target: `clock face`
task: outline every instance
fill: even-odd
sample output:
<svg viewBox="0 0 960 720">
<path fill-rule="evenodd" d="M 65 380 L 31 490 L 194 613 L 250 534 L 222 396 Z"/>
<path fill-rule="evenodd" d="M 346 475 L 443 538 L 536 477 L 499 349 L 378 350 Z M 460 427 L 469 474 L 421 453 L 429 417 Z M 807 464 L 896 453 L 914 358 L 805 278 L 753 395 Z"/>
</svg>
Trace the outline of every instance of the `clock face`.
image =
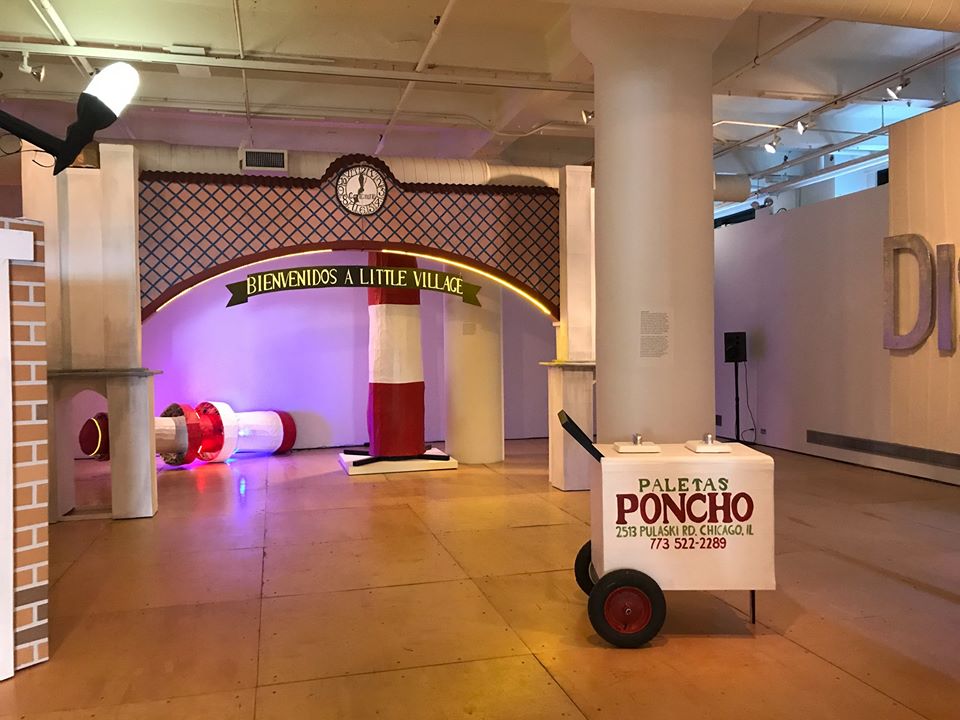
<svg viewBox="0 0 960 720">
<path fill-rule="evenodd" d="M 336 186 L 338 200 L 347 211 L 359 215 L 370 215 L 379 211 L 383 205 L 386 197 L 386 183 L 383 174 L 373 167 L 366 165 L 358 165 L 346 169 L 338 176 Z"/>
</svg>

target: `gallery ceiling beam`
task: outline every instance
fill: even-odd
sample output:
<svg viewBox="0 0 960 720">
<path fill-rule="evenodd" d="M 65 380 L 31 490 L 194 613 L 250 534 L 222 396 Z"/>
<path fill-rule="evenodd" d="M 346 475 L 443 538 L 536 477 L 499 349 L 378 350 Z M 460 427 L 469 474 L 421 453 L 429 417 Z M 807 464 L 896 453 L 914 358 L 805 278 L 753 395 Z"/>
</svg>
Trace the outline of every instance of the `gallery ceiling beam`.
<svg viewBox="0 0 960 720">
<path fill-rule="evenodd" d="M 553 91 L 568 93 L 593 94 L 593 83 L 568 82 L 511 76 L 483 75 L 411 71 L 312 63 L 308 61 L 283 61 L 266 59 L 191 55 L 149 50 L 138 50 L 85 46 L 81 45 L 69 47 L 44 43 L 32 43 L 0 41 L 0 52 L 29 53 L 39 56 L 57 56 L 125 61 L 130 62 L 205 66 L 211 68 L 287 73 L 405 82 L 419 82 L 443 85 Z"/>
</svg>

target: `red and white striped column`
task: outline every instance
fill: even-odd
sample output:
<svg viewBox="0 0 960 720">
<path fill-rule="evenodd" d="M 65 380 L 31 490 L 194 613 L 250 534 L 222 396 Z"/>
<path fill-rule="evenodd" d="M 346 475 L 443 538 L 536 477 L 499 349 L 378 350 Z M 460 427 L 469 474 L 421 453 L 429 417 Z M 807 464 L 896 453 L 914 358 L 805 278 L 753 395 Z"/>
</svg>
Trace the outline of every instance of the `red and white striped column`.
<svg viewBox="0 0 960 720">
<path fill-rule="evenodd" d="M 421 455 L 424 451 L 424 384 L 421 343 L 420 290 L 401 288 L 368 288 L 369 319 L 369 376 L 368 427 L 370 442 L 370 455 L 374 457 L 408 457 Z M 373 252 L 369 254 L 369 265 L 374 268 L 417 268 L 417 260 L 413 257 Z"/>
</svg>

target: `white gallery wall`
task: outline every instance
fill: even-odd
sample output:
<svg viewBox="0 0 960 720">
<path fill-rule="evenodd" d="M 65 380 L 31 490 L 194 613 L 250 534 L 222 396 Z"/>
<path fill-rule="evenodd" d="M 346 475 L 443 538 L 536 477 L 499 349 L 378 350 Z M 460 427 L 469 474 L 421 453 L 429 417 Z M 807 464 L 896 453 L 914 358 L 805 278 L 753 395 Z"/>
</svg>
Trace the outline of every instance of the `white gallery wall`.
<svg viewBox="0 0 960 720">
<path fill-rule="evenodd" d="M 888 198 L 898 190 L 892 184 L 718 229 L 715 238 L 716 265 L 717 411 L 722 417 L 719 435 L 734 436 L 734 366 L 723 363 L 723 331 L 746 331 L 748 336 L 748 363 L 741 367 L 741 425 L 744 439 L 752 441 L 754 423 L 748 411 L 747 390 L 760 444 L 823 456 L 960 484 L 960 473 L 955 469 L 807 443 L 807 430 L 955 453 L 960 452 L 960 439 L 956 432 L 960 418 L 960 357 L 937 353 L 935 334 L 917 351 L 895 354 L 883 348 L 883 289 L 882 240 L 888 233 Z M 934 229 L 913 216 L 897 231 L 927 233 L 932 245 L 946 240 Z M 901 292 L 907 296 L 915 282 L 906 263 Z M 941 213 L 952 214 L 956 205 L 940 198 Z M 894 160 L 890 179 L 903 170 Z M 927 211 L 932 214 L 938 205 L 932 201 Z"/>
<path fill-rule="evenodd" d="M 746 331 L 748 342 L 748 363 L 741 367 L 741 427 L 744 439 L 753 440 L 746 391 L 756 420 L 758 443 L 828 456 L 833 450 L 806 444 L 807 429 L 879 439 L 889 438 L 889 361 L 882 347 L 882 271 L 880 250 L 887 223 L 887 189 L 883 187 L 774 214 L 760 214 L 755 220 L 718 229 L 715 235 L 716 278 L 715 295 L 717 413 L 723 417 L 718 433 L 729 438 L 734 435 L 734 365 L 723 363 L 723 332 Z"/>
</svg>

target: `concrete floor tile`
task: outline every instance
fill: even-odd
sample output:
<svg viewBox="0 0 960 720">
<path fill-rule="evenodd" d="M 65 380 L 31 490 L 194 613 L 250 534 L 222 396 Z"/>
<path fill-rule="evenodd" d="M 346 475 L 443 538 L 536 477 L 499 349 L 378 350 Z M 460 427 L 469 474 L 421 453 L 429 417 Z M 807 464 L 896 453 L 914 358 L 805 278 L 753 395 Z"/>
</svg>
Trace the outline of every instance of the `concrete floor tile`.
<svg viewBox="0 0 960 720">
<path fill-rule="evenodd" d="M 86 552 L 92 555 L 149 557 L 161 557 L 174 553 L 187 553 L 199 550 L 226 550 L 264 547 L 265 516 L 263 512 L 237 512 L 231 515 L 220 515 L 185 517 L 167 517 L 161 510 L 155 518 L 145 519 L 112 521 Z"/>
<path fill-rule="evenodd" d="M 309 545 L 280 545 L 267 548 L 265 557 L 263 595 L 267 597 L 273 596 L 323 592 L 464 579 L 466 575 L 457 563 L 434 537 L 428 534 L 392 535 L 388 534 L 371 539 L 357 540 Z"/>
<path fill-rule="evenodd" d="M 651 647 L 635 650 L 611 650 L 599 647 L 539 653 L 537 657 L 587 717 L 648 717 L 681 718 L 708 717 L 714 720 L 741 720 L 745 718 L 775 718 L 779 720 L 878 720 L 922 720 L 917 713 L 776 634 L 738 637 L 670 637 Z"/>
<path fill-rule="evenodd" d="M 256 687 L 257 643 L 260 614 L 259 601 L 207 604 L 57 618 L 52 625 L 52 658 L 49 662 L 21 671 L 10 681 L 0 684 L 0 713 L 12 710 L 14 714 L 115 705 L 220 692 L 233 692 Z"/>
<path fill-rule="evenodd" d="M 374 537 L 393 537 L 403 535 L 428 533 L 429 529 L 407 505 L 292 511 L 266 514 L 266 547 L 274 547 L 280 545 L 302 544 L 364 539 Z"/>
<path fill-rule="evenodd" d="M 15 720 L 172 720 L 253 720 L 255 707 L 255 691 L 251 689 L 238 692 L 228 692 L 110 706 L 19 715 Z"/>
<path fill-rule="evenodd" d="M 436 532 L 563 524 L 580 524 L 577 518 L 542 498 L 528 495 L 509 495 L 498 497 L 458 498 L 439 500 L 410 500 L 410 506 L 432 531 Z"/>
<path fill-rule="evenodd" d="M 263 550 L 259 548 L 205 551 L 139 557 L 128 555 L 88 554 L 77 561 L 59 583 L 53 587 L 50 597 L 51 611 L 58 617 L 182 605 L 252 599 L 259 598 L 261 593 Z"/>
<path fill-rule="evenodd" d="M 452 532 L 438 534 L 441 542 L 467 572 L 472 577 L 538 572 L 572 568 L 576 555 L 580 548 L 589 538 L 589 530 L 581 524 L 560 525 Z"/>
<path fill-rule="evenodd" d="M 562 491 L 552 487 L 537 496 L 562 509 L 586 524 L 590 524 L 589 491 Z"/>
<path fill-rule="evenodd" d="M 523 644 L 471 581 L 450 582 L 264 599 L 259 672 L 260 684 L 267 684 L 517 655 L 528 653 Z"/>
<path fill-rule="evenodd" d="M 450 720 L 480 718 L 484 720 L 573 720 L 584 717 L 533 656 L 523 656 L 320 680 L 258 688 L 257 720 L 287 720 L 293 718 L 310 718 L 314 720 L 339 720 L 347 718 L 378 718 L 382 720 Z"/>
</svg>

